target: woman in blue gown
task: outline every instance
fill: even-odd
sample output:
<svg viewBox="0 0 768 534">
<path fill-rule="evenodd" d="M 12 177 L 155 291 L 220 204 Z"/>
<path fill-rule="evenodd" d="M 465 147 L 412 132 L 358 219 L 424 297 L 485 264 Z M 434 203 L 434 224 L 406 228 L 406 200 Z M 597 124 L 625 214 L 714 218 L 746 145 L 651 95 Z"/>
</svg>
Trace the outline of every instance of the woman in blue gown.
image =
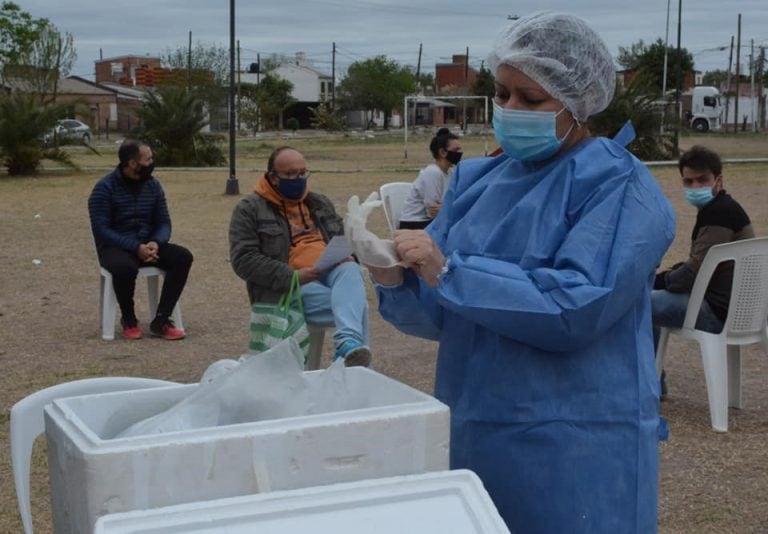
<svg viewBox="0 0 768 534">
<path fill-rule="evenodd" d="M 495 73 L 494 132 L 505 155 L 460 163 L 438 216 L 427 230 L 399 231 L 395 241 L 397 254 L 408 267 L 369 268 L 376 284 L 381 315 L 405 333 L 440 341 L 434 394 L 451 408 L 451 468 L 470 468 L 480 476 L 512 533 L 650 533 L 656 531 L 660 419 L 651 327 L 650 294 L 654 272 L 674 236 L 674 213 L 648 169 L 624 148 L 633 133 L 623 130 L 614 140 L 591 137 L 585 120 L 610 104 L 615 84 L 613 61 L 602 39 L 581 20 L 566 14 L 538 13 L 513 22 L 498 38 L 488 62 Z"/>
</svg>

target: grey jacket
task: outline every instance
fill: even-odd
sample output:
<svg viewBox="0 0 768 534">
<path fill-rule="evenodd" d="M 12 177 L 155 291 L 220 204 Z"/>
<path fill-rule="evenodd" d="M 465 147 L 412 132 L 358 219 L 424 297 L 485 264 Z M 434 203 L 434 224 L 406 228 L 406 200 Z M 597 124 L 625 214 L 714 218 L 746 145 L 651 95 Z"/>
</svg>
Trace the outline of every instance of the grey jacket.
<svg viewBox="0 0 768 534">
<path fill-rule="evenodd" d="M 250 302 L 277 302 L 281 296 L 289 287 L 294 270 L 288 264 L 290 241 L 290 230 L 288 222 L 278 208 L 257 193 L 251 193 L 237 204 L 233 212 L 229 228 L 230 260 L 235 273 L 246 282 Z M 304 201 L 315 223 L 320 230 L 326 243 L 334 236 L 343 234 L 343 221 L 337 214 L 330 200 L 321 194 L 309 192 Z"/>
</svg>

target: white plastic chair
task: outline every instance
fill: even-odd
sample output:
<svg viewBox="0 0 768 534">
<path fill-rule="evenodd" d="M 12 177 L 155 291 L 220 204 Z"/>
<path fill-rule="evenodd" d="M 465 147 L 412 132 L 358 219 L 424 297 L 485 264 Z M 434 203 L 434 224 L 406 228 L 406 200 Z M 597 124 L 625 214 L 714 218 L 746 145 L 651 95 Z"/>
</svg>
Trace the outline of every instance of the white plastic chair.
<svg viewBox="0 0 768 534">
<path fill-rule="evenodd" d="M 401 215 L 404 204 L 410 193 L 413 186 L 412 182 L 392 182 L 380 185 L 380 195 L 382 200 L 387 222 L 392 233 L 398 228 Z"/>
<path fill-rule="evenodd" d="M 322 351 L 324 344 L 325 330 L 333 327 L 336 325 L 326 325 L 314 323 L 307 323 L 307 327 L 310 337 L 310 348 L 305 367 L 308 370 L 314 370 L 319 369 L 321 364 Z"/>
<path fill-rule="evenodd" d="M 100 320 L 103 340 L 114 340 L 117 306 L 116 296 L 114 292 L 111 273 L 99 265 L 100 275 Z M 142 278 L 147 278 L 149 311 L 150 319 L 154 318 L 159 300 L 160 290 L 160 276 L 165 276 L 165 271 L 157 267 L 146 266 L 139 269 L 137 279 Z M 182 316 L 178 301 L 172 313 L 173 324 L 179 329 L 183 329 Z"/>
<path fill-rule="evenodd" d="M 166 386 L 175 383 L 155 379 L 128 377 L 99 377 L 58 384 L 36 392 L 19 401 L 10 410 L 10 439 L 12 467 L 19 509 L 25 534 L 33 534 L 30 499 L 30 469 L 32 450 L 36 438 L 44 432 L 44 407 L 57 399 L 81 395 Z"/>
<path fill-rule="evenodd" d="M 768 353 L 768 238 L 755 238 L 714 246 L 710 248 L 700 268 L 692 290 L 682 328 L 661 328 L 656 357 L 657 370 L 660 376 L 669 334 L 677 334 L 697 341 L 700 347 L 707 388 L 712 427 L 715 431 L 726 432 L 728 428 L 728 406 L 741 408 L 742 403 L 740 346 L 762 342 L 764 350 Z M 713 334 L 695 329 L 695 325 L 706 289 L 717 265 L 725 261 L 734 261 L 733 285 L 728 313 L 723 330 L 720 334 Z"/>
</svg>

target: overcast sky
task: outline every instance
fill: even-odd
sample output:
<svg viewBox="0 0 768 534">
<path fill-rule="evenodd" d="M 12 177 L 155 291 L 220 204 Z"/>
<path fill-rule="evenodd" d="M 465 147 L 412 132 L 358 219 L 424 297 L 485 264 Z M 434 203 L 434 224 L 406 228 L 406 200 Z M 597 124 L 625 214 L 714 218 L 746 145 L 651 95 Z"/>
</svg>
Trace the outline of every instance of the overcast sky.
<svg viewBox="0 0 768 534">
<path fill-rule="evenodd" d="M 332 42 L 337 42 L 337 73 L 354 61 L 383 54 L 403 64 L 417 65 L 419 45 L 423 44 L 422 71 L 433 72 L 435 63 L 450 61 L 451 54 L 461 54 L 469 47 L 471 65 L 477 68 L 486 57 L 496 34 L 507 22 L 507 16 L 522 15 L 543 9 L 570 12 L 583 18 L 602 36 L 615 57 L 619 46 L 627 46 L 641 39 L 647 43 L 665 37 L 668 0 L 520 0 L 512 1 L 478 0 L 238 0 L 236 4 L 236 37 L 240 42 L 243 69 L 260 54 L 305 52 L 308 62 L 330 74 Z M 73 34 L 78 58 L 73 74 L 92 79 L 95 60 L 129 54 L 159 56 L 168 49 L 187 48 L 189 30 L 194 42 L 229 46 L 229 0 L 15 0 L 34 17 L 47 17 L 62 31 Z M 768 46 L 768 0 L 685 0 L 682 7 L 682 45 L 693 54 L 696 68 L 703 71 L 727 68 L 731 35 L 737 34 L 737 15 L 742 14 L 742 65 L 747 65 L 751 38 L 756 46 Z M 669 17 L 669 44 L 676 46 L 678 1 L 672 0 Z"/>
</svg>

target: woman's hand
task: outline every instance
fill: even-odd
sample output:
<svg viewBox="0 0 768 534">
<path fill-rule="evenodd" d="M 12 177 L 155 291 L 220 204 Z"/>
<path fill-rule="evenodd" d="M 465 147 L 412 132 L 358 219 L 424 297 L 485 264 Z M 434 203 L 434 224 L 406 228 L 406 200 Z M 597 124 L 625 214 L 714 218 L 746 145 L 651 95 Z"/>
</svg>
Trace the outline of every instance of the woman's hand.
<svg viewBox="0 0 768 534">
<path fill-rule="evenodd" d="M 395 235 L 395 248 L 400 258 L 423 279 L 428 286 L 435 287 L 438 283 L 438 277 L 441 273 L 445 264 L 445 258 L 430 236 L 424 230 L 398 230 Z"/>
</svg>

